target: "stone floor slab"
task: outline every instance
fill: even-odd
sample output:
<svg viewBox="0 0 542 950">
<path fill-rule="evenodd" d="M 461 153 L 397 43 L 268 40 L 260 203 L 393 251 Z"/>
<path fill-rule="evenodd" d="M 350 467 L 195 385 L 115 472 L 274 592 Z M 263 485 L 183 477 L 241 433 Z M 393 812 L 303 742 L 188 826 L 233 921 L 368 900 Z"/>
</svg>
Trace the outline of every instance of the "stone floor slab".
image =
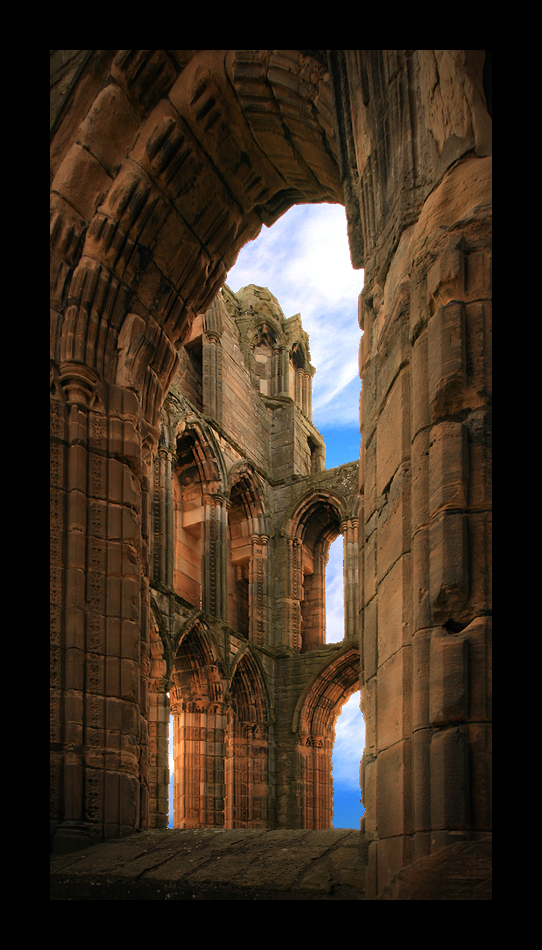
<svg viewBox="0 0 542 950">
<path fill-rule="evenodd" d="M 359 831 L 346 830 L 304 831 L 279 831 L 194 829 L 186 830 L 149 831 L 66 855 L 53 855 L 51 859 L 51 900 L 365 900 L 365 872 Z"/>
</svg>

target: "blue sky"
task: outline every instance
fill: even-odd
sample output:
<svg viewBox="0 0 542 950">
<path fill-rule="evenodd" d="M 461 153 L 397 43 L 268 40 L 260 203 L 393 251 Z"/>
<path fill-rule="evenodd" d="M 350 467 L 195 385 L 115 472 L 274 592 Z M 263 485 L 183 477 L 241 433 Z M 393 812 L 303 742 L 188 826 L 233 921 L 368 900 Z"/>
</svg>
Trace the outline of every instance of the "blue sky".
<svg viewBox="0 0 542 950">
<path fill-rule="evenodd" d="M 228 274 L 226 282 L 234 293 L 249 284 L 267 287 L 277 299 L 286 318 L 300 312 L 303 327 L 309 335 L 311 361 L 316 370 L 313 380 L 313 422 L 324 438 L 326 445 L 326 468 L 330 469 L 359 458 L 360 440 L 358 423 L 360 384 L 358 373 L 358 353 L 360 334 L 357 318 L 358 296 L 363 287 L 363 271 L 352 270 L 348 246 L 345 211 L 341 205 L 296 205 L 270 228 L 264 226 L 259 236 L 242 249 L 235 264 Z M 363 809 L 360 803 L 359 770 L 365 735 L 363 719 L 359 710 L 359 693 L 355 693 L 345 704 L 337 721 L 333 760 L 334 794 L 334 827 L 358 828 Z M 342 538 L 338 538 L 331 547 L 326 579 L 327 624 L 327 643 L 343 640 L 344 624 L 342 566 Z"/>
</svg>

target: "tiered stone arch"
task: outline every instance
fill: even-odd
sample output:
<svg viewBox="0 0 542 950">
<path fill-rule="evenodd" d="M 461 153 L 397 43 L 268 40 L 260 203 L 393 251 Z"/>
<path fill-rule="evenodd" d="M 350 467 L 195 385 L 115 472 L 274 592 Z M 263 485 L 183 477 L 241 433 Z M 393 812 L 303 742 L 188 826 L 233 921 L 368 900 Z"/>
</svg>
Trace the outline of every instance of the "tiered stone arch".
<svg viewBox="0 0 542 950">
<path fill-rule="evenodd" d="M 227 526 L 226 474 L 222 455 L 208 426 L 195 416 L 188 416 L 181 421 L 175 430 L 175 449 L 173 489 L 175 560 L 173 575 L 173 588 L 190 603 L 217 618 L 225 619 L 227 607 L 225 550 Z"/>
<path fill-rule="evenodd" d="M 360 652 L 357 644 L 348 644 L 321 667 L 307 685 L 296 707 L 291 730 L 297 734 L 298 743 L 295 760 L 298 816 L 298 827 L 317 830 L 332 827 L 333 813 L 332 754 L 335 735 L 335 725 L 342 706 L 352 693 L 359 689 L 360 675 Z"/>
</svg>

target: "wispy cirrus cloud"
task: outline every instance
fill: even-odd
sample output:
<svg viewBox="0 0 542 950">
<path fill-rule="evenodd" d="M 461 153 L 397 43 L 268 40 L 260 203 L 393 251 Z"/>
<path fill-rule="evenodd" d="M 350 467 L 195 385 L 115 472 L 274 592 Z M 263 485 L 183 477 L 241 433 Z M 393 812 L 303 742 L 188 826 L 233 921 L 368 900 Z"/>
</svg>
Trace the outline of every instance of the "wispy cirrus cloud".
<svg viewBox="0 0 542 950">
<path fill-rule="evenodd" d="M 244 247 L 227 278 L 227 283 L 234 292 L 250 283 L 267 287 L 278 300 L 286 317 L 300 312 L 303 326 L 309 336 L 312 362 L 316 369 L 313 385 L 313 419 L 317 428 L 327 425 L 344 426 L 357 423 L 360 384 L 358 377 L 358 349 L 361 332 L 357 320 L 357 300 L 363 285 L 363 271 L 356 271 L 351 267 L 344 207 L 337 205 L 300 205 L 291 209 L 269 229 L 264 227 L 258 238 Z"/>
<path fill-rule="evenodd" d="M 365 726 L 359 706 L 360 700 L 360 692 L 355 692 L 344 704 L 336 725 L 336 734 L 333 752 L 333 778 L 336 785 L 358 791 L 360 786 L 359 767 L 365 744 Z"/>
</svg>

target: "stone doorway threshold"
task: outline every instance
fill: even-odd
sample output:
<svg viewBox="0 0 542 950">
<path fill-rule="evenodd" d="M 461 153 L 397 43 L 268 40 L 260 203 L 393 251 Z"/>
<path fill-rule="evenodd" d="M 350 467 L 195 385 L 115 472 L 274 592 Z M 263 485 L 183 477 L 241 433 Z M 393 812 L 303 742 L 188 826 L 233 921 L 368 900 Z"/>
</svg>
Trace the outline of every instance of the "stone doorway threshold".
<svg viewBox="0 0 542 950">
<path fill-rule="evenodd" d="M 151 830 L 64 855 L 53 854 L 51 858 L 51 900 L 365 900 L 365 870 L 363 840 L 359 831 L 334 829 L 317 831 L 195 829 L 191 830 Z"/>
</svg>

